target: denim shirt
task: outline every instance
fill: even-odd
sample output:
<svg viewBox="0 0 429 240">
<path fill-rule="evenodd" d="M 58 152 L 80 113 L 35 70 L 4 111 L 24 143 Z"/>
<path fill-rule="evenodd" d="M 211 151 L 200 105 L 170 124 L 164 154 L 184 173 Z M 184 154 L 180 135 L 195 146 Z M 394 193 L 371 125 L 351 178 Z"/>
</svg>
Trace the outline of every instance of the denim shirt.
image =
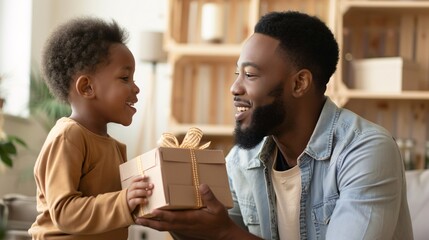
<svg viewBox="0 0 429 240">
<path fill-rule="evenodd" d="M 406 187 L 403 162 L 397 146 L 391 135 L 383 128 L 362 118 L 348 110 L 337 107 L 328 97 L 314 131 L 305 149 L 297 159 L 301 174 L 300 223 L 300 239 L 394 239 L 409 240 L 413 239 L 412 230 L 406 195 Z M 271 137 L 266 137 L 259 145 L 248 151 L 234 146 L 227 157 L 227 168 L 234 205 L 229 211 L 230 217 L 238 224 L 253 234 L 266 239 L 279 239 L 277 224 L 276 197 L 271 180 L 271 174 L 274 152 L 277 146 Z"/>
</svg>

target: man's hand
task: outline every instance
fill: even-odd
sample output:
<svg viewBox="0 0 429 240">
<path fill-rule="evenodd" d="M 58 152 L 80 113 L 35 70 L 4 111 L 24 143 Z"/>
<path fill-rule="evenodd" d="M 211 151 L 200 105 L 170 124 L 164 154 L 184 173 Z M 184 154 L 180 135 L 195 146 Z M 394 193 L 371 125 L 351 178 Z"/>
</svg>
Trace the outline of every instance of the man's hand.
<svg viewBox="0 0 429 240">
<path fill-rule="evenodd" d="M 206 184 L 202 184 L 199 188 L 203 202 L 206 207 L 200 209 L 194 210 L 172 211 L 155 209 L 152 213 L 154 217 L 149 219 L 147 218 L 137 218 L 135 223 L 161 231 L 169 231 L 181 236 L 185 239 L 238 239 L 236 234 L 249 234 L 234 224 L 234 222 L 229 217 L 226 209 L 222 203 L 218 201 L 212 192 Z"/>
</svg>

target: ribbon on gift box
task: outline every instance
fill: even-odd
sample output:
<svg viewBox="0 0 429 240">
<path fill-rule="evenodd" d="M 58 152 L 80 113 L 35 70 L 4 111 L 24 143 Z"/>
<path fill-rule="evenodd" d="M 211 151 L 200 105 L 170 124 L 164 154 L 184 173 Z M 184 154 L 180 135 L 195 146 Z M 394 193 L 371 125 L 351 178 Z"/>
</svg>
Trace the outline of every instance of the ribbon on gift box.
<svg viewBox="0 0 429 240">
<path fill-rule="evenodd" d="M 191 158 L 192 174 L 193 182 L 197 204 L 196 208 L 200 208 L 203 206 L 202 202 L 201 195 L 198 188 L 200 184 L 199 179 L 197 161 L 195 154 L 195 149 L 204 149 L 208 148 L 211 142 L 208 142 L 200 146 L 199 145 L 203 135 L 203 131 L 195 127 L 191 127 L 187 132 L 181 144 L 173 134 L 169 133 L 163 133 L 159 141 L 158 142 L 158 146 L 162 147 L 181 148 L 189 149 Z"/>
<path fill-rule="evenodd" d="M 202 130 L 199 130 L 201 129 L 195 127 L 191 127 L 187 132 L 181 144 L 179 144 L 179 142 L 176 137 L 172 134 L 170 133 L 163 133 L 160 138 L 158 142 L 158 146 L 163 147 L 181 148 L 194 149 L 204 149 L 208 148 L 211 142 L 207 142 L 207 143 L 201 146 L 198 146 L 202 138 L 203 134 Z"/>
<path fill-rule="evenodd" d="M 134 219 L 138 217 L 136 216 L 142 216 L 146 215 L 150 213 L 150 210 L 147 204 L 146 205 L 142 205 L 134 210 L 133 215 Z M 141 159 L 136 160 L 138 172 L 142 175 L 140 176 L 144 176 L 144 174 L 143 165 Z"/>
</svg>

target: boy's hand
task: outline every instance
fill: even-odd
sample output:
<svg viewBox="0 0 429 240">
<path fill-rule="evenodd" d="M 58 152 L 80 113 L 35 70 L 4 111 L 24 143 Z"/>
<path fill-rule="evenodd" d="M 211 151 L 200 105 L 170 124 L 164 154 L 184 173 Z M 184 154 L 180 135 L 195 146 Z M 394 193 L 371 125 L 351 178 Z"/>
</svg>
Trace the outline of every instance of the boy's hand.
<svg viewBox="0 0 429 240">
<path fill-rule="evenodd" d="M 148 182 L 148 177 L 144 176 L 140 176 L 133 179 L 127 190 L 127 198 L 128 206 L 130 210 L 130 212 L 133 212 L 136 207 L 140 205 L 143 205 L 148 203 L 148 201 L 147 197 L 151 196 L 154 186 L 153 184 Z"/>
</svg>

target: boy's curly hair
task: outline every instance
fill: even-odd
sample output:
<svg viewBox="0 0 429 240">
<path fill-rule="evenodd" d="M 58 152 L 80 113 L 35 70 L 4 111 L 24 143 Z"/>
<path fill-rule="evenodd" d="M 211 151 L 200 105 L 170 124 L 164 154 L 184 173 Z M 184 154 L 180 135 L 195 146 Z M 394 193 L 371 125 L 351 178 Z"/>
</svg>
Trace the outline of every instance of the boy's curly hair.
<svg viewBox="0 0 429 240">
<path fill-rule="evenodd" d="M 51 34 L 46 43 L 42 56 L 42 72 L 45 80 L 50 90 L 55 97 L 61 101 L 68 102 L 69 89 L 74 77 L 79 73 L 90 73 L 94 72 L 99 64 L 108 61 L 109 49 L 112 44 L 116 43 L 125 44 L 128 38 L 128 34 L 125 29 L 120 27 L 114 19 L 110 24 L 99 18 L 89 17 L 82 17 L 73 19 L 61 25 Z"/>
<path fill-rule="evenodd" d="M 255 32 L 270 36 L 280 41 L 280 48 L 284 51 L 286 58 L 299 69 L 306 69 L 310 70 L 317 86 L 324 92 L 327 83 L 334 72 L 339 59 L 339 51 L 338 44 L 333 34 L 323 21 L 317 18 L 306 14 L 294 11 L 286 11 L 284 12 L 272 12 L 263 16 L 255 26 Z"/>
</svg>

